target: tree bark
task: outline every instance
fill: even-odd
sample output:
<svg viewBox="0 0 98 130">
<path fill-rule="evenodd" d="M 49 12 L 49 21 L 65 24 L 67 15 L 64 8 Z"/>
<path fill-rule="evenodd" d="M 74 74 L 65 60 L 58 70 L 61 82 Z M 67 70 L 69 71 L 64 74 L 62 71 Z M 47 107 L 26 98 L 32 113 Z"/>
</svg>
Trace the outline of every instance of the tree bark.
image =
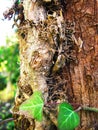
<svg viewBox="0 0 98 130">
<path fill-rule="evenodd" d="M 15 124 L 16 130 L 57 130 L 57 105 L 54 105 L 65 101 L 71 103 L 76 109 L 78 105 L 83 107 L 85 106 L 94 107 L 98 108 L 97 98 L 98 94 L 98 68 L 97 70 L 98 62 L 98 27 L 98 16 L 97 11 L 98 1 L 94 0 L 86 1 L 79 0 L 63 1 L 59 2 L 59 1 L 44 0 L 40 1 L 32 0 L 26 0 L 23 2 L 24 10 L 24 15 L 25 19 L 23 23 L 19 26 L 18 31 L 20 42 L 20 58 L 21 62 L 20 69 L 20 76 L 18 84 L 18 90 L 16 95 L 15 104 L 13 108 L 13 115 L 15 120 Z M 19 114 L 19 106 L 33 94 L 37 90 L 41 91 L 44 97 L 46 107 L 44 109 L 44 117 L 42 122 L 38 122 L 35 120 Z M 81 110 L 79 113 L 81 120 L 80 126 L 75 130 L 96 130 L 98 127 L 98 113 Z"/>
<path fill-rule="evenodd" d="M 92 1 L 83 1 L 82 0 L 75 2 L 73 1 L 67 5 L 67 10 L 65 14 L 65 18 L 76 21 L 75 22 L 75 36 L 78 41 L 79 50 L 77 55 L 78 61 L 78 65 L 74 66 L 71 63 L 70 65 L 70 69 L 71 83 L 73 94 L 73 102 L 78 103 L 84 106 L 89 106 L 98 108 L 97 97 L 98 99 L 98 67 L 97 69 L 98 63 L 98 59 L 97 61 L 98 53 L 98 10 L 98 1 L 94 0 L 96 1 L 90 0 Z M 81 122 L 80 129 L 86 130 L 88 129 L 93 130 L 98 129 L 98 113 L 88 112 L 90 111 L 82 111 L 80 112 Z"/>
</svg>

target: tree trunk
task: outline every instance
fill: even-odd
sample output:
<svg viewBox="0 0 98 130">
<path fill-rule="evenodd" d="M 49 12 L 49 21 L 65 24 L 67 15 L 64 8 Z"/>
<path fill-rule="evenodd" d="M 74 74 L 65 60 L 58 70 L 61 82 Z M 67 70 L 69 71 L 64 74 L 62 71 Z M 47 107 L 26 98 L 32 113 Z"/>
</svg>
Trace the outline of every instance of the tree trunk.
<svg viewBox="0 0 98 130">
<path fill-rule="evenodd" d="M 74 66 L 71 63 L 70 66 L 70 76 L 72 89 L 73 95 L 73 102 L 86 106 L 94 107 L 98 108 L 98 104 L 97 100 L 98 96 L 98 55 L 98 2 L 97 0 L 93 1 L 94 0 L 86 1 L 87 0 L 84 1 L 80 0 L 80 1 L 69 3 L 71 4 L 67 5 L 67 11 L 65 14 L 65 19 L 68 18 L 66 19 L 74 20 L 75 24 L 75 36 L 78 41 L 79 50 L 77 55 L 78 61 L 78 65 Z M 80 129 L 87 130 L 97 130 L 98 128 L 98 113 L 95 113 L 87 111 L 82 111 L 80 112 L 81 122 Z"/>
<path fill-rule="evenodd" d="M 44 0 L 40 1 L 32 0 L 26 0 L 23 2 L 24 10 L 24 15 L 25 19 L 20 25 L 18 29 L 18 33 L 20 41 L 20 58 L 21 62 L 20 69 L 20 76 L 18 84 L 19 88 L 16 96 L 15 103 L 13 110 L 13 115 L 15 120 L 15 124 L 16 130 L 57 130 L 57 107 L 54 102 L 57 104 L 66 101 L 72 104 L 76 108 L 77 106 L 98 107 L 97 99 L 98 93 L 98 58 L 98 16 L 97 12 L 98 0 L 82 1 L 83 0 L 77 1 L 79 0 L 63 1 L 59 2 L 59 1 Z M 37 90 L 41 91 L 43 95 L 46 106 L 44 110 L 44 117 L 42 122 L 39 122 L 31 118 L 26 117 L 18 113 L 20 104 L 21 104 L 31 96 Z M 98 130 L 98 113 L 81 110 L 79 113 L 81 120 L 80 126 L 75 129 L 80 130 Z"/>
</svg>

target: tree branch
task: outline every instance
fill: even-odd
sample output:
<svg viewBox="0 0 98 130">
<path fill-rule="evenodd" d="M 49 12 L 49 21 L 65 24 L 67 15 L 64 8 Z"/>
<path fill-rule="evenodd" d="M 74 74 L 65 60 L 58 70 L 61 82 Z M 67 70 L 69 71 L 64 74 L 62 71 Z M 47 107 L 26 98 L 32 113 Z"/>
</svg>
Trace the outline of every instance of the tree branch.
<svg viewBox="0 0 98 130">
<path fill-rule="evenodd" d="M 15 120 L 13 118 L 10 118 L 0 121 L 0 125 L 4 125 L 2 124 Z"/>
</svg>

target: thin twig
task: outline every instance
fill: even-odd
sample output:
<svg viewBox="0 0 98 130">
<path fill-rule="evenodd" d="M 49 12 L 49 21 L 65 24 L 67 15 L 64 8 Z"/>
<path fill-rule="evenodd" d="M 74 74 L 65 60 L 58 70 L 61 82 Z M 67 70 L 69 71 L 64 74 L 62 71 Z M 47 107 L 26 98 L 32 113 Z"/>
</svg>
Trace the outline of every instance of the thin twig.
<svg viewBox="0 0 98 130">
<path fill-rule="evenodd" d="M 0 121 L 0 125 L 4 125 L 2 124 L 15 120 L 13 118 L 10 118 Z"/>
</svg>

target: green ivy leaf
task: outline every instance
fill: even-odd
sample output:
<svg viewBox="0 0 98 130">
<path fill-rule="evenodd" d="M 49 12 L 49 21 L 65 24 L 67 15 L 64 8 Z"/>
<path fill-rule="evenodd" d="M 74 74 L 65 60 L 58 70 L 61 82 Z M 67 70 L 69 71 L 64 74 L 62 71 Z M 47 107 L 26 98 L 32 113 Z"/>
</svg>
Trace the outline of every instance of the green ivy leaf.
<svg viewBox="0 0 98 130">
<path fill-rule="evenodd" d="M 76 113 L 71 105 L 67 103 L 61 103 L 59 106 L 58 121 L 58 126 L 59 130 L 73 130 L 79 125 L 80 121 L 80 119 L 77 113 Z"/>
<path fill-rule="evenodd" d="M 40 92 L 36 91 L 37 92 L 34 92 L 32 96 L 24 102 L 21 104 L 19 109 L 21 114 L 25 114 L 23 115 L 28 116 L 33 118 L 39 121 L 42 121 L 43 112 L 41 111 L 43 111 L 43 107 L 44 103 L 42 98 L 42 94 Z"/>
</svg>

